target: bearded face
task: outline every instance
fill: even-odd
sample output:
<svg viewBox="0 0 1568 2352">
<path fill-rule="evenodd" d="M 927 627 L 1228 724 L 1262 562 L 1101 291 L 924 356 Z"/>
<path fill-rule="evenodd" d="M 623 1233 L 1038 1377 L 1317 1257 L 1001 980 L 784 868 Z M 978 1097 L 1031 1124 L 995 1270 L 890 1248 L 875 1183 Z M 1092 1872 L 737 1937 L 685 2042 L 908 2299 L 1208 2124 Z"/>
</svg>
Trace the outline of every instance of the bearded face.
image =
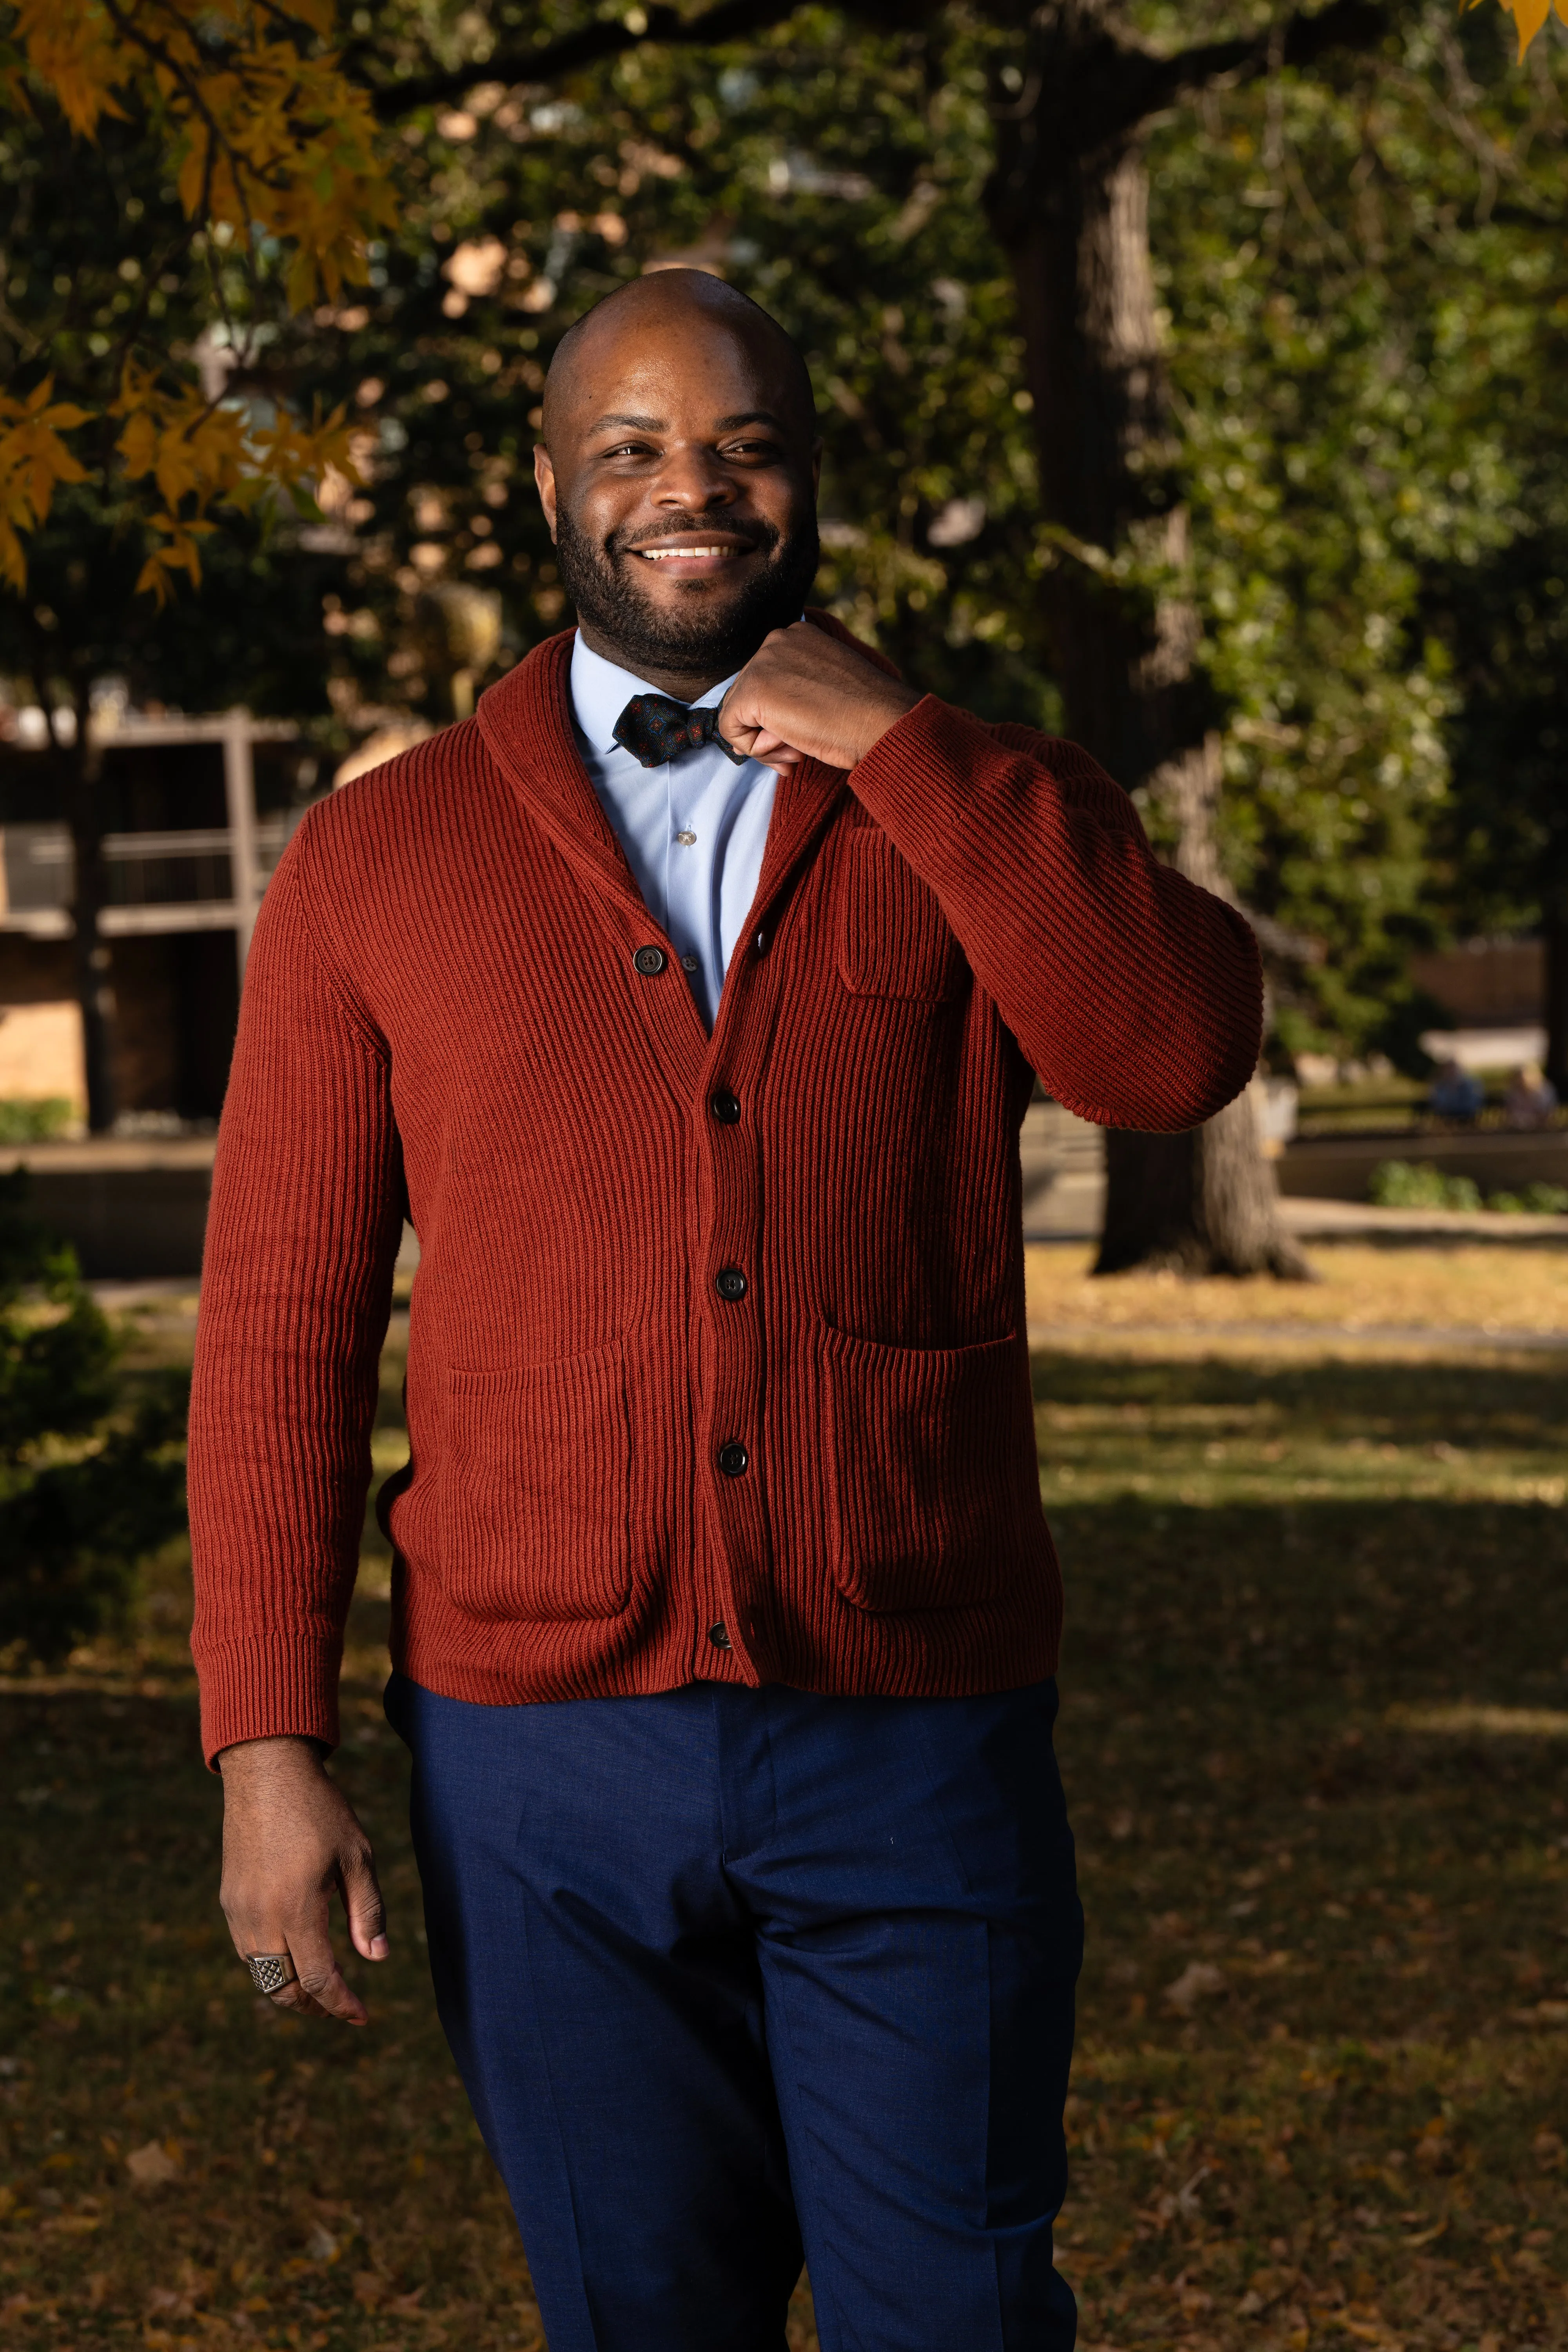
<svg viewBox="0 0 1568 2352">
<path fill-rule="evenodd" d="M 616 529 L 599 540 L 563 504 L 558 511 L 556 547 L 561 579 L 582 624 L 615 647 L 623 663 L 639 674 L 680 671 L 724 677 L 742 667 L 771 631 L 798 621 L 820 561 L 816 515 L 808 511 L 786 530 L 763 518 L 725 515 L 721 523 L 685 514 Z M 728 541 L 742 537 L 752 552 L 729 579 L 653 577 L 666 561 L 672 541 L 685 540 L 693 549 L 704 547 L 718 530 Z M 657 544 L 658 554 L 639 552 Z"/>
</svg>

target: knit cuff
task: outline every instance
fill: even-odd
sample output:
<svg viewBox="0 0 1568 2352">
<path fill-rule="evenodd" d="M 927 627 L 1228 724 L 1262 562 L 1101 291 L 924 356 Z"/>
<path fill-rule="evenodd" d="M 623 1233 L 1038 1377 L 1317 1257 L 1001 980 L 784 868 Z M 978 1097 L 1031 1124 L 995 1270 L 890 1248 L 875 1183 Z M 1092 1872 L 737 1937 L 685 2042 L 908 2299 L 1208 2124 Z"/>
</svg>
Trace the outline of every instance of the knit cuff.
<svg viewBox="0 0 1568 2352">
<path fill-rule="evenodd" d="M 941 825 L 932 800 L 932 786 L 948 801 L 959 798 L 981 764 L 1010 757 L 977 719 L 929 694 L 889 728 L 850 772 L 852 790 L 895 839 Z"/>
<path fill-rule="evenodd" d="M 342 1639 L 276 1633 L 196 1652 L 203 1748 L 209 1768 L 223 1749 L 245 1741 L 284 1736 L 305 1737 L 334 1748 L 339 1741 L 338 1691 L 342 1654 Z"/>
</svg>

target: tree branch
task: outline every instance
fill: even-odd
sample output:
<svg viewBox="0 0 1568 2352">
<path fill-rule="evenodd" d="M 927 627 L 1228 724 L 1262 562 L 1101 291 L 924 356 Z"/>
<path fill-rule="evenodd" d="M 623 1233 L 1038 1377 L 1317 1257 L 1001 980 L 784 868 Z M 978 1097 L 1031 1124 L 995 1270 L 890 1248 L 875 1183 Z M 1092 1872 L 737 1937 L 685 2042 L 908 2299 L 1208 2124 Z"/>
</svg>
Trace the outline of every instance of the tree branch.
<svg viewBox="0 0 1568 2352">
<path fill-rule="evenodd" d="M 1283 26 L 1255 36 L 1198 45 L 1165 59 L 1144 54 L 1141 90 L 1129 86 L 1127 99 L 1136 101 L 1138 111 L 1126 119 L 1127 129 L 1170 106 L 1185 92 L 1224 82 L 1236 83 L 1267 71 L 1275 61 L 1287 66 L 1308 65 L 1331 47 L 1363 49 L 1375 46 L 1391 27 L 1391 15 L 1377 0 L 1333 0 L 1316 12 L 1293 14 Z"/>
<path fill-rule="evenodd" d="M 773 27 L 795 13 L 804 0 L 721 0 L 695 16 L 684 16 L 675 7 L 658 4 L 644 10 L 645 28 L 639 32 L 622 20 L 600 20 L 540 47 L 499 50 L 483 61 L 387 82 L 371 90 L 371 103 L 379 119 L 391 120 L 426 105 L 454 102 L 481 82 L 500 82 L 510 87 L 546 83 L 637 48 L 655 45 L 712 45 L 750 37 Z"/>
</svg>

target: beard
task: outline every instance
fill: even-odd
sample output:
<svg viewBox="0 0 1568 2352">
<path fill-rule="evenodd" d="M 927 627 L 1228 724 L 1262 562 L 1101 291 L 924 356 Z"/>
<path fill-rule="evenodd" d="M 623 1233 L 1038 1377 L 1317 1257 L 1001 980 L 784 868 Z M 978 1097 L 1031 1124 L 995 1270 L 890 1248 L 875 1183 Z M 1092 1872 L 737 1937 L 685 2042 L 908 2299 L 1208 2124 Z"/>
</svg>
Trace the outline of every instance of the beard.
<svg viewBox="0 0 1568 2352">
<path fill-rule="evenodd" d="M 771 631 L 798 622 L 819 563 L 820 549 L 815 513 L 788 536 L 769 523 L 749 525 L 745 533 L 763 559 L 738 593 L 718 606 L 705 583 L 683 583 L 683 603 L 673 607 L 658 604 L 637 578 L 637 541 L 618 532 L 600 546 L 581 531 L 563 507 L 557 514 L 556 553 L 560 577 L 579 617 L 624 656 L 624 665 L 640 674 L 655 670 L 723 677 L 743 667 Z M 737 528 L 731 521 L 717 526 L 710 520 L 665 525 L 657 536 L 665 541 L 679 532 L 700 541 L 717 527 L 732 535 Z"/>
</svg>

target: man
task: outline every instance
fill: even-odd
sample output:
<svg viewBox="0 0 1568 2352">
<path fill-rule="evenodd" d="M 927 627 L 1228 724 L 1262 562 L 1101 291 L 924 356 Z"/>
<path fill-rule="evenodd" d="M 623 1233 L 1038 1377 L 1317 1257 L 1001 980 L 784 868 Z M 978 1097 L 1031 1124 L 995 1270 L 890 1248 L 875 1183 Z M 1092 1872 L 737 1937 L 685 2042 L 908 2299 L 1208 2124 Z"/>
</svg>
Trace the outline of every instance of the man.
<svg viewBox="0 0 1568 2352">
<path fill-rule="evenodd" d="M 459 724 L 335 795 L 302 825 L 268 890 L 251 962 L 214 1183 L 193 1418 L 191 1481 L 206 1747 L 225 1780 L 225 1906 L 238 1950 L 284 2004 L 363 2022 L 328 1936 L 334 1886 L 363 1958 L 388 1948 L 369 1844 L 326 1771 L 393 1264 L 405 1205 L 422 1244 L 409 1323 L 408 1463 L 381 1498 L 395 1559 L 392 1717 L 414 1753 L 414 1826 L 442 2021 L 517 2213 L 553 2352 L 777 2352 L 804 2245 L 826 2352 L 986 2352 L 1070 2345 L 1073 2301 L 1051 2264 L 1080 1916 L 1052 1742 L 1060 1583 L 1038 1502 L 1023 1292 L 1017 1129 L 1035 1079 L 1093 1119 L 1175 1129 L 1210 1117 L 1255 1066 L 1261 992 L 1252 938 L 1236 914 L 1153 860 L 1130 802 L 1080 751 L 925 698 L 805 601 L 816 562 L 815 429 L 805 367 L 774 321 L 712 278 L 671 271 L 609 297 L 562 341 L 550 378 L 537 478 L 580 626 L 536 648 Z"/>
</svg>

